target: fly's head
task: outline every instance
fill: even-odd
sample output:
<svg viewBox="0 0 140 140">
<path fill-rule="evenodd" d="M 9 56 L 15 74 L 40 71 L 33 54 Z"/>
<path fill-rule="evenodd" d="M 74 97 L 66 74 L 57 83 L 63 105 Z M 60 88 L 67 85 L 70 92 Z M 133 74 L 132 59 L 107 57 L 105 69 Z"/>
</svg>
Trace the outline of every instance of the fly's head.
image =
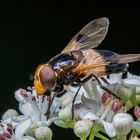
<svg viewBox="0 0 140 140">
<path fill-rule="evenodd" d="M 41 94 L 42 95 L 48 92 L 53 90 L 55 88 L 56 84 L 56 76 L 55 72 L 51 67 L 50 65 L 46 64 L 42 64 L 38 66 L 35 73 L 34 81 L 34 85 L 36 89 L 37 93 L 37 94 Z"/>
</svg>

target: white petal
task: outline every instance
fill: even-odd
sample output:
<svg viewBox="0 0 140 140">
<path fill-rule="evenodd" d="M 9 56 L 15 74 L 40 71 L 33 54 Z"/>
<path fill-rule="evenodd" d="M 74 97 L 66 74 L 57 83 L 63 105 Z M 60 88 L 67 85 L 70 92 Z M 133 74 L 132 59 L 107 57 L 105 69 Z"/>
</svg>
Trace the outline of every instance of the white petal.
<svg viewBox="0 0 140 140">
<path fill-rule="evenodd" d="M 106 107 L 100 117 L 101 120 L 104 120 L 108 115 L 108 113 L 109 115 L 111 111 L 110 108 Z"/>
<path fill-rule="evenodd" d="M 24 134 L 28 129 L 31 125 L 32 123 L 30 118 L 27 119 L 19 124 L 16 128 L 15 130 L 15 134 L 16 138 L 21 139 L 22 138 Z"/>
<path fill-rule="evenodd" d="M 48 127 L 49 126 L 55 121 L 59 120 L 59 117 L 57 116 L 53 116 L 55 117 L 51 117 L 46 121 L 43 120 L 42 122 L 42 120 L 34 123 L 34 125 L 39 126 L 47 126 Z"/>
<path fill-rule="evenodd" d="M 70 93 L 75 95 L 75 94 L 77 91 L 79 87 L 77 87 L 69 86 L 68 88 L 68 92 L 70 92 Z M 82 87 L 84 86 L 82 86 L 79 91 L 78 94 L 81 95 L 85 92 L 84 88 Z"/>
<path fill-rule="evenodd" d="M 128 72 L 127 76 L 128 78 L 132 78 L 139 79 L 140 81 L 140 76 L 134 75 Z"/>
<path fill-rule="evenodd" d="M 74 109 L 74 116 L 76 120 L 82 119 L 81 118 L 82 116 L 85 112 L 89 111 L 89 108 L 85 106 L 81 103 L 77 104 L 75 104 Z M 91 110 L 90 109 L 90 111 L 91 111 Z"/>
<path fill-rule="evenodd" d="M 59 109 L 61 102 L 60 104 L 60 99 L 56 97 L 56 99 L 55 97 L 51 106 L 50 111 L 51 113 L 56 112 L 56 109 L 58 109 L 59 111 L 60 107 Z"/>
<path fill-rule="evenodd" d="M 81 120 L 89 119 L 93 121 L 99 120 L 99 116 L 98 118 L 93 112 L 89 111 L 85 112 L 82 114 L 82 112 L 80 116 Z"/>
<path fill-rule="evenodd" d="M 118 88 L 120 88 L 121 84 L 119 83 L 113 83 L 108 85 L 107 84 L 107 88 L 114 93 L 117 94 Z"/>
<path fill-rule="evenodd" d="M 3 122 L 7 124 L 8 123 L 12 125 L 14 129 L 18 124 L 18 122 L 16 122 L 12 119 L 14 118 L 9 118 L 3 121 Z"/>
<path fill-rule="evenodd" d="M 106 117 L 106 121 L 109 122 L 111 122 L 113 117 L 115 113 L 112 111 L 110 111 Z"/>
<path fill-rule="evenodd" d="M 127 85 L 127 84 L 132 86 L 136 86 L 140 87 L 140 80 L 135 78 L 127 78 L 123 80 L 123 84 Z"/>
<path fill-rule="evenodd" d="M 81 98 L 83 104 L 93 111 L 93 112 L 97 112 L 98 111 L 100 106 L 99 103 L 93 100 L 89 99 L 84 96 L 84 93 Z"/>
<path fill-rule="evenodd" d="M 110 78 L 106 80 L 110 81 L 108 82 L 111 83 L 120 83 L 122 78 L 122 73 L 119 73 L 115 74 L 110 74 Z"/>
<path fill-rule="evenodd" d="M 102 104 L 96 113 L 97 116 L 101 116 L 106 108 L 103 104 Z"/>
<path fill-rule="evenodd" d="M 24 140 L 37 140 L 34 138 L 29 136 L 25 136 L 21 139 Z"/>
<path fill-rule="evenodd" d="M 47 97 L 45 97 L 43 102 L 40 107 L 42 108 L 40 108 L 41 114 L 41 120 L 46 121 L 47 119 L 46 115 L 43 114 L 46 114 L 48 108 L 48 104 Z"/>
<path fill-rule="evenodd" d="M 97 82 L 94 81 L 93 83 L 91 80 L 89 81 L 84 85 L 84 90 L 85 88 L 86 93 L 90 99 L 95 99 L 95 96 L 93 92 L 96 92 L 97 88 Z"/>
<path fill-rule="evenodd" d="M 47 125 L 48 126 L 49 126 L 55 121 L 60 119 L 58 118 L 60 117 L 57 116 L 49 118 L 47 122 L 46 121 Z"/>
<path fill-rule="evenodd" d="M 20 111 L 26 116 L 30 116 L 31 117 L 33 121 L 39 121 L 41 116 L 40 117 L 40 113 L 39 108 L 29 102 L 24 103 L 26 104 L 22 103 L 20 103 L 19 106 Z"/>
<path fill-rule="evenodd" d="M 132 126 L 136 131 L 140 133 L 140 122 L 138 122 L 134 121 L 133 124 L 133 126 Z"/>
<path fill-rule="evenodd" d="M 26 116 L 30 116 L 34 111 L 30 103 L 28 102 L 26 103 L 21 103 L 19 104 L 19 108 L 21 112 L 22 113 Z"/>
<path fill-rule="evenodd" d="M 15 117 L 14 116 L 13 121 L 18 122 L 23 121 L 28 118 L 28 117 L 24 115 L 19 115 L 21 116 Z"/>
<path fill-rule="evenodd" d="M 109 137 L 113 137 L 116 136 L 116 133 L 112 123 L 107 123 L 109 122 L 102 121 L 104 126 L 104 128 L 106 132 Z"/>
<path fill-rule="evenodd" d="M 71 93 L 75 93 L 78 89 L 78 87 L 68 86 L 68 91 L 73 92 Z"/>
<path fill-rule="evenodd" d="M 86 92 L 88 98 L 89 97 L 91 99 L 93 99 L 97 101 L 97 102 L 101 100 L 102 91 L 101 87 L 100 89 L 96 81 L 90 81 L 92 80 L 88 81 L 85 85 L 84 88 Z"/>
<path fill-rule="evenodd" d="M 63 100 L 61 104 L 62 107 L 66 107 L 67 105 L 71 103 L 74 97 L 73 94 L 67 94 L 67 97 L 66 95 L 64 99 L 63 97 Z"/>
<path fill-rule="evenodd" d="M 38 98 L 38 104 L 40 111 L 42 107 L 42 103 L 44 99 L 43 96 L 38 96 L 37 100 Z"/>
<path fill-rule="evenodd" d="M 20 88 L 19 90 L 15 91 L 15 97 L 18 102 L 23 102 L 24 101 L 24 97 L 22 96 L 21 96 L 20 92 Z"/>
</svg>

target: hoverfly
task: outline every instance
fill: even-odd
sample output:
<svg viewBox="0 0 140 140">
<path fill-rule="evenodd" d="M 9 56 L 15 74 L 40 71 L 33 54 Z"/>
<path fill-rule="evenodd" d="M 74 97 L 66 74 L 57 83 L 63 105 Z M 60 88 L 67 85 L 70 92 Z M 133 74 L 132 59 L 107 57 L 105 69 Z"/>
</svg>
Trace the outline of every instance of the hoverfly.
<svg viewBox="0 0 140 140">
<path fill-rule="evenodd" d="M 92 49 L 98 46 L 104 39 L 107 33 L 109 25 L 109 21 L 108 18 L 104 17 L 102 18 L 96 19 L 90 22 L 75 35 L 70 42 L 64 49 L 61 53 L 55 56 L 46 63 L 39 65 L 35 73 L 34 85 L 36 89 L 37 93 L 42 95 L 45 94 L 49 96 L 50 96 L 51 91 L 58 92 L 56 93 L 61 93 L 63 90 L 65 85 L 70 85 L 75 84 L 80 85 L 84 80 L 84 82 L 90 79 L 94 76 L 97 81 L 99 79 L 96 77 L 100 77 L 113 73 L 124 72 L 127 70 L 129 61 L 130 62 L 139 61 L 140 59 L 140 54 L 118 54 L 108 50 L 100 50 Z"/>
</svg>

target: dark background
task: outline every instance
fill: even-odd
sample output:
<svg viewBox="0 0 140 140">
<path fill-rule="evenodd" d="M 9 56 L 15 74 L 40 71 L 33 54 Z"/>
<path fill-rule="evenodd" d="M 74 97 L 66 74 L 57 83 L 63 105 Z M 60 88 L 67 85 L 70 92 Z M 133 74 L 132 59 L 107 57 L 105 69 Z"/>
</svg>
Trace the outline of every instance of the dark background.
<svg viewBox="0 0 140 140">
<path fill-rule="evenodd" d="M 29 74 L 34 72 L 36 67 L 41 63 L 46 61 L 55 55 L 61 52 L 61 51 L 75 34 L 86 24 L 93 19 L 106 16 L 110 19 L 110 26 L 108 34 L 106 38 L 100 46 L 99 49 L 108 49 L 120 53 L 140 53 L 140 35 L 139 37 L 140 29 L 140 9 L 138 4 L 131 2 L 122 3 L 122 2 L 105 3 L 95 0 L 97 1 L 90 1 L 72 2 L 65 1 L 67 2 L 54 2 L 26 1 L 0 1 L 0 114 L 2 114 L 5 110 L 9 108 L 13 108 L 17 109 L 17 103 L 14 97 L 14 91 L 21 87 L 25 88 L 32 85 L 32 83 L 29 79 Z M 65 131 L 59 128 L 59 129 L 54 126 L 53 133 L 54 139 L 61 138 L 73 139 L 77 139 L 70 130 Z M 140 74 L 140 62 L 136 62 L 131 64 L 129 70 L 133 73 Z"/>
</svg>

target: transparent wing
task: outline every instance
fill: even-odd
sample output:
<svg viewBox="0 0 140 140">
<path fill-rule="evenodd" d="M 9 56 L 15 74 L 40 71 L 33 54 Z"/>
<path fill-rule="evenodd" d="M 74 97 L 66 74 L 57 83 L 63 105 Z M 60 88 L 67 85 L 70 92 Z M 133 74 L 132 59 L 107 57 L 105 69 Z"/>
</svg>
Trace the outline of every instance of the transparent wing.
<svg viewBox="0 0 140 140">
<path fill-rule="evenodd" d="M 118 54 L 114 55 L 106 59 L 108 60 L 119 63 L 119 64 L 128 63 L 135 62 L 136 61 L 140 61 L 140 54 Z"/>
<path fill-rule="evenodd" d="M 104 39 L 107 33 L 109 25 L 109 21 L 108 18 L 104 17 L 102 18 L 96 19 L 92 21 L 89 23 L 76 34 L 69 43 L 64 49 L 62 52 L 62 53 L 67 52 L 74 50 L 78 50 L 81 49 L 81 50 L 94 48 L 98 46 Z"/>
<path fill-rule="evenodd" d="M 81 63 L 81 64 L 77 66 L 74 72 L 75 73 L 90 73 L 88 72 L 96 74 L 98 76 L 102 76 L 107 73 L 106 72 L 108 69 L 109 71 L 112 70 L 110 73 L 121 71 L 120 72 L 126 67 L 124 66 L 119 64 L 121 64 L 132 63 L 130 62 L 140 61 L 140 54 L 115 54 L 109 57 L 104 57 L 104 58 L 100 56 L 95 55 L 89 57 L 85 60 L 85 63 Z"/>
</svg>

